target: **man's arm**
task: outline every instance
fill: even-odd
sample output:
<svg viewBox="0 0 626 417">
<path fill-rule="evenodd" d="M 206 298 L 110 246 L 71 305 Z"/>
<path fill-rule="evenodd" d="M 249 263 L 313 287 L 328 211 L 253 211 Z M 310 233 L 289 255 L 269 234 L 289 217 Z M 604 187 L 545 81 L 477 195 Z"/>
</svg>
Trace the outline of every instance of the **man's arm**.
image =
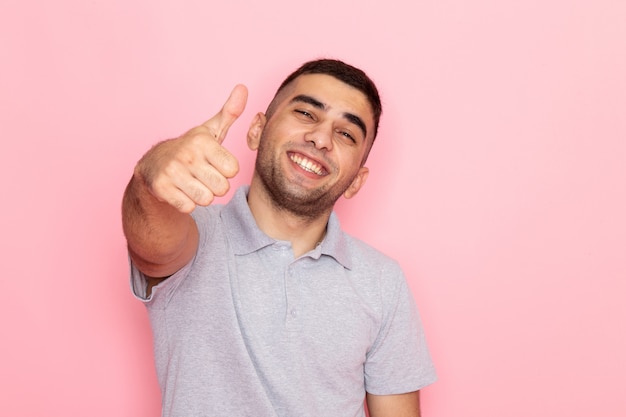
<svg viewBox="0 0 626 417">
<path fill-rule="evenodd" d="M 138 173 L 131 178 L 125 192 L 122 205 L 122 220 L 124 232 L 127 240 L 129 254 L 136 267 L 149 277 L 158 278 L 163 278 L 171 275 L 184 266 L 194 256 L 198 242 L 198 233 L 196 225 L 191 216 L 178 210 L 169 204 L 158 200 L 150 191 Z M 152 284 L 159 283 L 155 279 Z"/>
<path fill-rule="evenodd" d="M 419 391 L 410 392 L 410 393 L 395 395 L 374 395 L 367 393 L 366 398 L 369 414 L 370 417 L 421 417 L 420 408 Z"/>
<path fill-rule="evenodd" d="M 190 214 L 197 205 L 209 205 L 216 196 L 224 195 L 229 190 L 229 179 L 238 172 L 238 162 L 222 145 L 228 129 L 244 110 L 248 93 L 244 86 L 236 86 L 220 112 L 211 119 L 178 138 L 162 142 L 148 151 L 137 164 L 124 194 L 122 206 L 122 220 L 130 257 L 138 268 L 146 275 L 155 279 L 150 280 L 151 285 L 176 272 L 192 259 L 197 249 L 198 241 L 198 232 L 196 224 Z"/>
</svg>

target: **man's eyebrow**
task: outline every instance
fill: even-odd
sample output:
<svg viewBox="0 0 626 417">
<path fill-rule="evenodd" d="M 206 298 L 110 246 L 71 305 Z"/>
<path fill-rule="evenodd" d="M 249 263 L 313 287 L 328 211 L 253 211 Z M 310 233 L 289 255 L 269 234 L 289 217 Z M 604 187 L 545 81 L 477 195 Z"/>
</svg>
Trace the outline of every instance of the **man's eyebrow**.
<svg viewBox="0 0 626 417">
<path fill-rule="evenodd" d="M 366 126 L 362 119 L 358 116 L 350 113 L 344 113 L 343 117 L 360 128 L 365 138 L 367 137 L 367 131 Z"/>
<path fill-rule="evenodd" d="M 321 102 L 318 100 L 312 97 L 307 95 L 302 94 L 294 97 L 291 101 L 291 103 L 293 103 L 300 102 L 309 104 L 319 109 L 320 109 L 324 110 L 326 106 Z"/>
<path fill-rule="evenodd" d="M 300 94 L 291 99 L 292 104 L 293 103 L 304 103 L 309 104 L 314 107 L 321 110 L 325 110 L 326 106 L 320 101 L 312 97 L 305 94 Z"/>
<path fill-rule="evenodd" d="M 326 105 L 313 97 L 307 95 L 301 94 L 294 97 L 291 101 L 292 103 L 300 102 L 309 104 L 319 109 L 324 110 L 326 109 Z M 343 117 L 351 123 L 357 126 L 362 132 L 365 138 L 367 136 L 367 129 L 365 124 L 362 119 L 358 116 L 351 113 L 344 113 Z"/>
</svg>

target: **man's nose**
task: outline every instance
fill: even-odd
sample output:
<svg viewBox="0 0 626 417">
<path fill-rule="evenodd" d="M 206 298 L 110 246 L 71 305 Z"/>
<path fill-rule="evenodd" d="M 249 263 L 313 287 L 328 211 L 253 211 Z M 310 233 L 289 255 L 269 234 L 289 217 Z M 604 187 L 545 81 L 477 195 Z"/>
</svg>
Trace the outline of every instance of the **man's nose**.
<svg viewBox="0 0 626 417">
<path fill-rule="evenodd" d="M 333 136 L 332 138 L 333 131 L 331 127 L 325 126 L 319 126 L 312 130 L 305 135 L 305 140 L 311 143 L 318 149 L 322 149 L 331 150 L 333 145 Z"/>
</svg>

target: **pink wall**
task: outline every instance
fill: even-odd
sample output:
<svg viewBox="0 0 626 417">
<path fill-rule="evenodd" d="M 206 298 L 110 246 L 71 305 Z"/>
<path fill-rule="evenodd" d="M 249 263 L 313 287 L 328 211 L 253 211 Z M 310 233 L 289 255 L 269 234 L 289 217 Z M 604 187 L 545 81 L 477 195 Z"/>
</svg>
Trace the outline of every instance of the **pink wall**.
<svg viewBox="0 0 626 417">
<path fill-rule="evenodd" d="M 26 2 L 4 0 L 0 6 L 0 103 L 2 200 L 0 222 L 1 289 L 0 408 L 5 416 L 158 416 L 159 398 L 152 362 L 150 333 L 145 310 L 130 296 L 119 212 L 120 198 L 135 161 L 155 141 L 176 135 L 214 114 L 236 82 L 246 83 L 251 91 L 248 108 L 226 141 L 245 167 L 253 160 L 244 143 L 244 133 L 254 112 L 263 109 L 280 78 L 304 60 L 320 56 L 338 57 L 365 68 L 381 87 L 387 110 L 372 160 L 369 183 L 354 200 L 340 203 L 339 212 L 346 227 L 402 262 L 421 309 L 441 380 L 423 392 L 424 415 L 441 417 L 626 416 L 626 219 L 626 3 L 618 0 L 465 1 L 461 0 L 392 1 L 242 2 L 175 1 L 69 0 Z M 251 170 L 246 167 L 235 183 L 247 182 Z"/>
</svg>

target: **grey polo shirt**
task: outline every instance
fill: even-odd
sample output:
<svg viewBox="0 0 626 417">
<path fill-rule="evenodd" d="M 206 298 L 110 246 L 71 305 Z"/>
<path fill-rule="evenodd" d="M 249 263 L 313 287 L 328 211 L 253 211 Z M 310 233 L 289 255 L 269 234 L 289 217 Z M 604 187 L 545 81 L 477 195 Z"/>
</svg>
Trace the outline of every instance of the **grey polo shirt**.
<svg viewBox="0 0 626 417">
<path fill-rule="evenodd" d="M 295 259 L 289 242 L 274 240 L 263 233 L 257 226 L 247 204 L 247 187 L 241 187 L 228 204 L 198 208 L 193 214 L 199 229 L 200 243 L 196 256 L 189 264 L 153 289 L 151 297 L 146 297 L 146 278 L 131 264 L 131 283 L 135 295 L 146 304 L 153 331 L 156 368 L 162 394 L 163 416 L 181 417 L 204 416 L 342 416 L 364 416 L 363 403 L 365 391 L 378 395 L 403 393 L 417 390 L 435 381 L 435 372 L 428 352 L 418 314 L 403 274 L 397 263 L 369 246 L 343 232 L 335 214 L 331 215 L 324 241 L 309 253 Z"/>
</svg>

